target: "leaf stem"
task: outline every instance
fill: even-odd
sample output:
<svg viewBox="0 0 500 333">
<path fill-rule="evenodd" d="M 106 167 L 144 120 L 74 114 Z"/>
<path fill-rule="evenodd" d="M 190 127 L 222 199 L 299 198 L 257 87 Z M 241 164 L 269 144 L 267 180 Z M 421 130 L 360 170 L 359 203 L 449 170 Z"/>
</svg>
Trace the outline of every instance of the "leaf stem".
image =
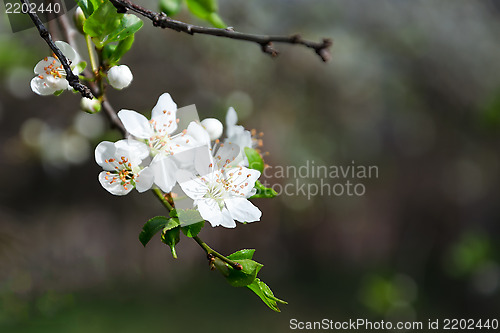
<svg viewBox="0 0 500 333">
<path fill-rule="evenodd" d="M 98 65 L 92 46 L 91 38 L 90 35 L 85 35 L 86 44 L 88 51 L 91 65 L 92 71 L 96 76 L 98 73 Z"/>
<path fill-rule="evenodd" d="M 228 264 L 234 269 L 238 270 L 242 270 L 242 265 L 229 259 L 211 248 L 202 240 L 197 236 L 194 236 L 193 239 L 204 249 L 207 254 L 208 255 L 212 255 L 220 259 Z"/>
</svg>

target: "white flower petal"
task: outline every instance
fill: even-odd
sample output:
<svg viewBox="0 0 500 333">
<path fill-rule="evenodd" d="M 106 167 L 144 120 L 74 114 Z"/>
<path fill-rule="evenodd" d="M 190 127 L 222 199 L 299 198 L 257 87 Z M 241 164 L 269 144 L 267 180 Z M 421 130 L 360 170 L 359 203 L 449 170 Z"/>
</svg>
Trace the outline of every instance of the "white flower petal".
<svg viewBox="0 0 500 333">
<path fill-rule="evenodd" d="M 123 150 L 126 157 L 131 159 L 134 163 L 132 164 L 140 164 L 145 158 L 149 156 L 149 149 L 147 145 L 142 142 L 132 139 L 124 139 L 116 142 L 115 147 L 119 150 Z"/>
<path fill-rule="evenodd" d="M 112 181 L 112 176 L 107 175 L 107 171 L 102 171 L 99 175 L 99 180 L 101 184 L 105 189 L 111 193 L 111 194 L 120 196 L 128 194 L 133 188 L 134 187 L 130 185 L 126 187 L 122 185 L 120 181 Z"/>
<path fill-rule="evenodd" d="M 236 224 L 233 218 L 227 208 L 224 207 L 222 210 L 223 220 L 221 224 L 223 226 L 229 228 L 235 228 L 236 226 Z"/>
<path fill-rule="evenodd" d="M 243 159 L 241 150 L 239 146 L 233 143 L 228 142 L 223 144 L 218 147 L 216 151 L 214 151 L 214 158 L 218 165 L 219 169 L 223 168 L 236 167 Z"/>
<path fill-rule="evenodd" d="M 73 48 L 67 43 L 63 41 L 56 41 L 55 44 L 65 56 L 67 59 L 71 61 L 72 65 L 76 65 L 76 64 L 79 60 L 79 56 Z"/>
<path fill-rule="evenodd" d="M 154 135 L 151 125 L 147 118 L 141 114 L 135 111 L 131 110 L 127 110 L 123 109 L 118 112 L 118 116 L 124 125 L 128 132 L 136 137 L 144 139 L 148 139 Z"/>
<path fill-rule="evenodd" d="M 152 187 L 154 180 L 154 173 L 152 168 L 148 167 L 146 167 L 137 174 L 136 179 L 136 190 L 142 193 L 150 189 Z"/>
<path fill-rule="evenodd" d="M 259 221 L 262 214 L 260 210 L 248 200 L 244 198 L 231 198 L 224 201 L 228 210 L 230 211 L 231 217 L 241 222 L 250 222 Z"/>
<path fill-rule="evenodd" d="M 48 85 L 46 81 L 42 79 L 41 79 L 37 76 L 38 77 L 34 77 L 31 81 L 30 84 L 32 91 L 39 95 L 45 96 L 50 95 L 51 95 L 56 91 L 58 90 L 53 87 L 53 86 Z"/>
<path fill-rule="evenodd" d="M 193 137 L 194 141 L 191 145 L 192 146 L 200 146 L 205 145 L 209 146 L 211 141 L 210 138 L 209 134 L 204 127 L 194 121 L 192 121 L 188 126 L 187 130 L 186 131 L 186 135 L 189 135 L 192 139 Z"/>
<path fill-rule="evenodd" d="M 152 168 L 154 175 L 154 183 L 164 192 L 171 192 L 172 189 L 176 182 L 176 177 L 177 167 L 173 159 L 169 156 L 157 155 L 153 160 L 150 166 Z"/>
<path fill-rule="evenodd" d="M 175 123 L 177 107 L 176 103 L 173 100 L 169 93 L 163 93 L 159 98 L 156 105 L 155 106 L 152 111 L 152 119 L 156 119 L 156 118 L 167 114 L 171 117 L 173 117 L 174 123 Z"/>
<path fill-rule="evenodd" d="M 53 65 L 53 67 L 57 67 L 61 66 L 61 63 L 56 58 L 52 57 L 48 57 L 43 59 L 37 63 L 34 69 L 34 73 L 37 74 L 46 75 L 47 69 L 50 65 Z"/>
<path fill-rule="evenodd" d="M 114 170 L 114 166 L 109 163 L 105 162 L 111 158 L 115 157 L 116 149 L 114 143 L 106 141 L 103 141 L 96 147 L 95 152 L 95 159 L 98 165 L 100 165 L 103 169 L 107 171 L 111 171 Z"/>
<path fill-rule="evenodd" d="M 210 222 L 213 228 L 223 224 L 224 220 L 224 217 L 219 206 L 215 200 L 211 199 L 201 199 L 196 201 L 197 207 L 199 211 L 202 218 Z"/>
<path fill-rule="evenodd" d="M 198 177 L 192 173 L 185 170 L 178 170 L 176 173 L 176 178 L 185 194 L 193 200 L 197 200 L 203 198 L 206 193 L 207 193 L 208 189 L 202 180 Z"/>
<path fill-rule="evenodd" d="M 228 136 L 232 135 L 233 134 L 228 132 L 232 131 L 232 128 L 237 125 L 238 118 L 237 114 L 234 108 L 232 107 L 230 107 L 227 112 L 226 117 L 226 126 L 227 136 Z"/>
</svg>

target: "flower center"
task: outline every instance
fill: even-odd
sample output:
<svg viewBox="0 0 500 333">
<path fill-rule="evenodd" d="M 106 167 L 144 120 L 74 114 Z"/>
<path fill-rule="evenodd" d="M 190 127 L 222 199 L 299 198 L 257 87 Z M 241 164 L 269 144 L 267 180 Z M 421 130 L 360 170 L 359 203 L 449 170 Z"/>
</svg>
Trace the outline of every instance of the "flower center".
<svg viewBox="0 0 500 333">
<path fill-rule="evenodd" d="M 47 76 L 52 76 L 55 78 L 62 78 L 66 76 L 64 69 L 62 64 L 58 65 L 60 66 L 55 66 L 57 65 L 57 61 L 54 59 L 51 64 L 43 68 Z M 39 75 L 40 78 L 43 79 L 43 75 Z M 45 58 L 46 62 L 49 58 Z"/>
<path fill-rule="evenodd" d="M 119 160 L 112 158 L 108 160 L 105 160 L 105 163 L 109 163 L 114 166 L 115 170 L 106 172 L 105 180 L 108 180 L 110 185 L 118 182 L 122 185 L 125 190 L 129 190 L 127 186 L 135 186 L 135 180 L 136 176 L 132 170 L 132 166 L 128 159 L 123 155 Z"/>
</svg>

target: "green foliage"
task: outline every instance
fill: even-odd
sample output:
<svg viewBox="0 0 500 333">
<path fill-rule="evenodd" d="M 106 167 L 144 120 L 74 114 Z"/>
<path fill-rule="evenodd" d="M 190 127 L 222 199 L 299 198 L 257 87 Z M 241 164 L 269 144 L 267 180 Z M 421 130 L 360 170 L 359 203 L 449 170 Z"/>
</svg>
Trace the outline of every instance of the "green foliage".
<svg viewBox="0 0 500 333">
<path fill-rule="evenodd" d="M 93 12 L 105 1 L 103 0 L 78 0 L 78 4 L 79 6 L 82 10 L 86 18 L 87 18 L 94 13 Z"/>
<path fill-rule="evenodd" d="M 159 5 L 160 10 L 169 16 L 173 16 L 177 14 L 181 9 L 183 0 L 160 0 Z"/>
<path fill-rule="evenodd" d="M 232 260 L 235 262 L 241 264 L 242 268 L 241 270 L 237 270 L 233 268 L 230 268 L 229 273 L 226 277 L 229 284 L 235 287 L 243 287 L 248 285 L 252 283 L 256 278 L 258 273 L 263 266 L 263 265 L 259 263 L 249 259 L 244 259 L 240 260 Z"/>
<path fill-rule="evenodd" d="M 198 211 L 194 209 L 173 209 L 170 213 L 170 215 L 174 220 L 178 222 L 181 227 L 182 232 L 188 237 L 192 238 L 196 236 L 200 232 L 203 227 L 205 222 Z"/>
<path fill-rule="evenodd" d="M 113 42 L 118 42 L 126 39 L 131 36 L 142 27 L 143 23 L 137 16 L 130 14 L 118 14 L 115 8 L 111 2 L 107 1 L 99 6 L 88 18 L 85 22 L 83 29 L 85 33 L 91 36 L 94 43 L 98 49 L 102 49 L 107 44 Z"/>
<path fill-rule="evenodd" d="M 199 232 L 200 232 L 204 225 L 205 221 L 202 221 L 197 223 L 188 225 L 183 227 L 181 227 L 182 232 L 188 237 L 192 237 L 190 238 L 197 236 Z"/>
<path fill-rule="evenodd" d="M 87 64 L 85 61 L 82 61 L 78 63 L 75 67 L 78 71 L 79 73 L 84 72 L 82 71 L 86 68 Z"/>
<path fill-rule="evenodd" d="M 123 55 L 130 50 L 134 41 L 134 35 L 132 35 L 122 40 L 116 44 L 114 43 L 110 43 L 104 46 L 102 54 L 103 60 L 108 66 L 112 66 L 116 65 Z"/>
<path fill-rule="evenodd" d="M 255 249 L 242 249 L 226 257 L 227 258 L 242 265 L 242 270 L 236 270 L 216 257 L 214 261 L 214 265 L 225 277 L 229 284 L 235 287 L 247 287 L 255 293 L 268 307 L 277 312 L 281 312 L 276 303 L 288 304 L 286 302 L 275 297 L 272 291 L 264 282 L 257 278 L 257 275 L 263 265 L 252 260 Z"/>
<path fill-rule="evenodd" d="M 152 238 L 155 234 L 167 226 L 167 225 L 170 221 L 170 219 L 166 217 L 162 216 L 156 216 L 146 222 L 140 234 L 139 235 L 139 239 L 143 246 L 146 246 L 147 244 Z"/>
<path fill-rule="evenodd" d="M 217 13 L 218 9 L 218 5 L 217 0 L 187 0 L 187 5 L 190 12 L 194 15 L 202 19 L 207 21 L 217 28 L 226 28 L 226 25 Z"/>
<path fill-rule="evenodd" d="M 281 312 L 277 305 L 277 303 L 288 304 L 287 302 L 280 299 L 276 298 L 270 288 L 262 281 L 258 278 L 254 278 L 256 279 L 250 284 L 246 286 L 256 294 L 256 295 L 260 297 L 261 299 L 268 307 L 277 312 Z"/>
<path fill-rule="evenodd" d="M 255 249 L 242 249 L 226 257 L 229 259 L 234 260 L 252 259 L 255 251 Z"/>
<path fill-rule="evenodd" d="M 179 222 L 174 219 L 169 219 L 170 223 L 163 229 L 161 237 L 162 242 L 170 246 L 173 258 L 177 258 L 177 255 L 175 250 L 175 246 L 180 240 L 180 227 L 178 223 Z"/>
<path fill-rule="evenodd" d="M 265 187 L 261 182 L 257 180 L 254 187 L 257 191 L 256 194 L 251 197 L 252 198 L 272 198 L 276 196 L 277 196 L 277 192 L 274 189 Z"/>
<path fill-rule="evenodd" d="M 257 170 L 262 173 L 264 170 L 264 162 L 259 152 L 254 149 L 249 147 L 244 147 L 244 151 L 249 163 L 249 168 L 256 170 Z"/>
</svg>

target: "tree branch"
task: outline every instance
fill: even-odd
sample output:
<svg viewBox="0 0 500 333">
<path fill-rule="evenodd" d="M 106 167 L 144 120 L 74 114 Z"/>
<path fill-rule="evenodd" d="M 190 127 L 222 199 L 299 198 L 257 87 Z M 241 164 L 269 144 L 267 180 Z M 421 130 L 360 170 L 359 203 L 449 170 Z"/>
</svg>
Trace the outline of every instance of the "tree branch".
<svg viewBox="0 0 500 333">
<path fill-rule="evenodd" d="M 37 12 L 27 11 L 27 13 L 37 28 L 41 36 L 45 41 L 62 64 L 64 69 L 66 73 L 66 79 L 71 87 L 80 92 L 80 94 L 84 97 L 91 99 L 93 98 L 92 94 L 89 88 L 79 82 L 78 76 L 73 73 L 68 63 L 67 59 L 61 51 L 57 47 L 53 41 L 51 36 L 47 29 L 42 22 L 36 13 Z M 27 8 L 31 8 L 29 0 L 20 0 L 22 3 L 27 5 Z"/>
<path fill-rule="evenodd" d="M 279 52 L 273 48 L 272 42 L 280 43 L 297 44 L 313 49 L 324 62 L 327 62 L 331 57 L 329 50 L 333 43 L 331 39 L 324 38 L 321 42 L 316 42 L 305 40 L 298 34 L 287 36 L 272 36 L 251 34 L 243 33 L 235 31 L 231 28 L 222 29 L 198 26 L 186 23 L 172 19 L 164 13 L 158 13 L 147 9 L 141 6 L 135 4 L 129 0 L 110 0 L 117 9 L 118 13 L 125 13 L 128 9 L 145 17 L 151 20 L 154 26 L 158 27 L 171 29 L 179 32 L 183 32 L 191 35 L 198 34 L 202 34 L 252 42 L 259 44 L 263 52 L 269 54 L 273 57 L 277 56 Z"/>
</svg>

